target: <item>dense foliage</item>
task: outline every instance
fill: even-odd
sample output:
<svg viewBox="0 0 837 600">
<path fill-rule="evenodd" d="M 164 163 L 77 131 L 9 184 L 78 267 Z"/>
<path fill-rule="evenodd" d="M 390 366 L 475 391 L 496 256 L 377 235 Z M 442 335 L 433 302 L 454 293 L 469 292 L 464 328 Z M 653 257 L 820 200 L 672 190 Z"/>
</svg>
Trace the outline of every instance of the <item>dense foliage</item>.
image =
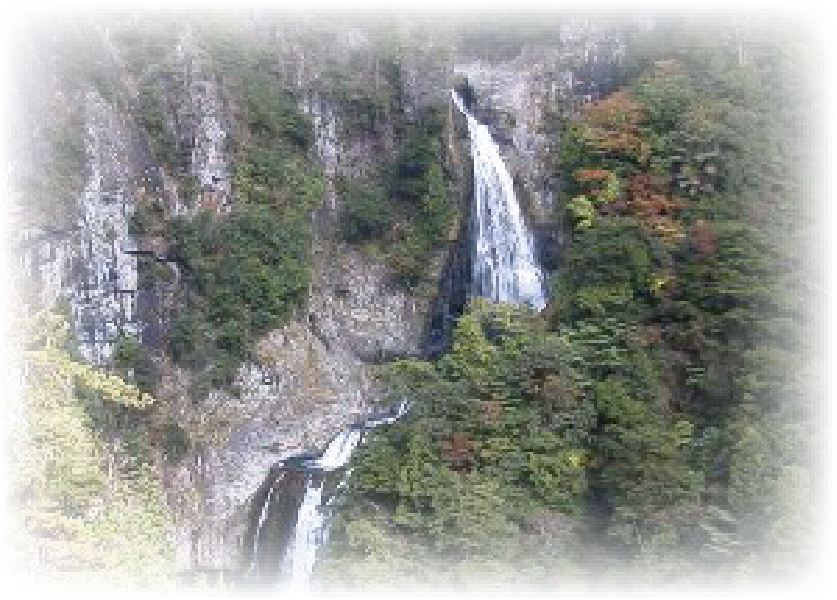
<svg viewBox="0 0 837 600">
<path fill-rule="evenodd" d="M 212 367 L 210 385 L 228 384 L 239 364 L 261 335 L 287 322 L 294 308 L 304 302 L 307 296 L 309 276 L 307 265 L 310 240 L 307 234 L 307 223 L 299 223 L 306 215 L 294 215 L 281 220 L 268 208 L 253 206 L 221 219 L 206 212 L 190 221 L 178 220 L 173 223 L 176 259 L 183 265 L 189 288 L 189 300 L 174 323 L 168 342 L 169 353 L 178 363 L 199 368 L 208 364 Z"/>
<path fill-rule="evenodd" d="M 794 81 L 792 45 L 786 40 L 748 39 L 746 60 L 722 30 L 676 27 L 636 36 L 624 86 L 563 122 L 554 167 L 566 183 L 557 219 L 569 224 L 571 241 L 552 280 L 552 302 L 540 316 L 507 307 L 475 303 L 457 324 L 451 352 L 435 363 L 403 362 L 392 365 L 388 381 L 394 396 L 414 399 L 414 412 L 356 453 L 349 492 L 338 514 L 322 575 L 328 582 L 363 585 L 368 579 L 431 583 L 462 580 L 557 583 L 585 573 L 598 577 L 634 575 L 644 582 L 773 577 L 803 571 L 811 557 L 810 524 L 814 489 L 806 449 L 816 431 L 810 404 L 816 393 L 816 361 L 803 341 L 811 332 L 811 309 L 802 292 L 816 279 L 800 243 L 815 231 L 807 212 L 801 143 L 803 88 Z"/>
<path fill-rule="evenodd" d="M 538 575 L 544 583 L 564 577 L 569 549 L 561 532 L 573 523 L 562 515 L 577 515 L 588 487 L 586 442 L 594 425 L 595 414 L 579 370 L 572 365 L 567 340 L 546 331 L 536 315 L 526 310 L 475 301 L 457 325 L 451 351 L 434 364 L 415 361 L 398 363 L 389 371 L 387 383 L 395 397 L 411 397 L 416 404 L 409 415 L 359 449 L 344 509 L 336 523 L 324 573 L 335 582 L 362 585 L 371 567 L 394 579 L 420 580 L 427 573 L 444 579 L 476 568 L 503 578 L 511 574 L 497 567 L 516 557 L 530 565 L 518 573 L 521 581 Z M 557 534 L 546 545 L 540 532 L 545 528 Z"/>
<path fill-rule="evenodd" d="M 394 217 L 392 204 L 386 199 L 384 191 L 375 182 L 355 181 L 348 181 L 344 186 L 342 196 L 345 205 L 343 209 L 341 227 L 343 237 L 348 242 L 357 244 L 382 237 L 392 229 Z"/>
<path fill-rule="evenodd" d="M 15 551 L 10 556 L 14 570 L 38 578 L 38 583 L 65 582 L 89 585 L 96 579 L 108 585 L 160 584 L 170 579 L 173 550 L 168 539 L 170 517 L 165 506 L 161 485 L 150 460 L 151 445 L 144 431 L 123 426 L 146 411 L 153 399 L 116 376 L 107 374 L 71 359 L 68 328 L 60 319 L 41 314 L 23 325 L 27 343 L 22 358 L 26 375 L 22 396 L 22 419 L 13 422 L 10 490 L 15 511 L 11 531 Z M 102 426 L 102 418 L 111 422 L 106 431 Z"/>
<path fill-rule="evenodd" d="M 248 358 L 255 342 L 266 332 L 285 324 L 306 299 L 310 277 L 311 211 L 323 195 L 321 174 L 307 154 L 314 137 L 310 121 L 299 111 L 295 99 L 265 68 L 264 48 L 245 45 L 233 48 L 208 32 L 207 50 L 217 73 L 237 95 L 236 99 L 243 107 L 243 114 L 227 145 L 231 155 L 233 208 L 230 213 L 220 210 L 214 197 L 206 196 L 188 170 L 188 148 L 179 149 L 180 142 L 164 128 L 160 91 L 162 85 L 181 85 L 167 67 L 165 56 L 152 62 L 156 68 L 145 68 L 139 95 L 139 118 L 159 162 L 177 175 L 181 202 L 197 211 L 186 215 L 176 215 L 159 200 L 142 201 L 131 222 L 133 234 L 163 238 L 169 245 L 168 259 L 174 261 L 182 275 L 179 304 L 167 337 L 165 352 L 178 364 L 192 368 L 198 375 L 193 393 L 197 398 L 211 388 L 231 384 L 242 360 Z M 145 286 L 165 285 L 172 278 L 171 270 L 146 261 L 140 264 Z M 145 58 L 166 40 L 145 35 L 127 47 Z M 154 371 L 133 361 L 130 365 L 134 376 L 152 380 Z"/>
<path fill-rule="evenodd" d="M 443 170 L 442 137 L 444 125 L 438 109 L 433 107 L 424 110 L 415 121 L 406 122 L 403 114 L 395 114 L 392 119 L 400 126 L 402 141 L 393 164 L 386 163 L 376 176 L 367 180 L 347 181 L 342 190 L 344 205 L 341 228 L 345 241 L 355 244 L 376 245 L 375 250 L 385 256 L 392 270 L 395 282 L 409 289 L 416 290 L 420 283 L 428 280 L 428 266 L 443 246 L 455 221 L 456 205 L 450 176 Z"/>
<path fill-rule="evenodd" d="M 427 276 L 427 265 L 446 239 L 453 220 L 456 205 L 453 200 L 451 184 L 442 167 L 443 162 L 442 143 L 443 124 L 438 109 L 428 109 L 421 114 L 417 122 L 405 131 L 405 140 L 397 157 L 391 184 L 391 195 L 398 200 L 398 206 L 403 217 L 395 237 L 396 243 L 390 256 L 390 263 L 398 280 L 408 286 L 414 286 Z"/>
</svg>

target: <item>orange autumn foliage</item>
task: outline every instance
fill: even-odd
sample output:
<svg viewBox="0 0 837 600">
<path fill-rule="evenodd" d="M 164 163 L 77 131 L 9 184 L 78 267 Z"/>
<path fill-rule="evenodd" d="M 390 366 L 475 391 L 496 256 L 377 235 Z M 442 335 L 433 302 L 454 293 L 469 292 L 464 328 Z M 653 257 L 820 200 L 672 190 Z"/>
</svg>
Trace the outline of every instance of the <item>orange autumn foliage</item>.
<svg viewBox="0 0 837 600">
<path fill-rule="evenodd" d="M 639 125 L 644 115 L 644 108 L 624 92 L 620 91 L 597 103 L 589 105 L 583 108 L 583 119 L 586 125 L 585 135 L 593 146 L 604 152 L 622 152 L 639 154 L 642 149 L 642 142 L 639 133 Z"/>
<path fill-rule="evenodd" d="M 686 207 L 685 203 L 680 199 L 673 196 L 666 186 L 659 183 L 646 174 L 637 174 L 630 178 L 627 188 L 627 210 L 640 218 L 642 222 L 654 229 L 664 240 L 671 241 L 682 238 L 684 234 L 677 218 L 680 210 Z"/>
<path fill-rule="evenodd" d="M 599 213 L 625 213 L 634 215 L 646 226 L 650 228 L 665 241 L 672 241 L 683 238 L 685 234 L 679 222 L 679 211 L 685 207 L 684 201 L 672 194 L 669 179 L 640 172 L 627 177 L 627 181 L 617 182 L 616 186 L 609 185 L 614 172 L 601 168 L 580 168 L 573 173 L 574 179 L 585 186 L 585 194 L 589 197 L 599 199 L 596 207 Z M 590 144 L 601 153 L 627 155 L 641 163 L 647 159 L 649 150 L 648 142 L 644 140 L 640 125 L 645 117 L 645 107 L 625 92 L 620 90 L 600 102 L 583 107 L 584 136 Z M 657 65 L 658 72 L 665 74 L 676 73 L 678 66 L 674 61 L 664 61 Z"/>
<path fill-rule="evenodd" d="M 574 177 L 578 182 L 599 181 L 605 180 L 610 176 L 610 171 L 603 169 L 579 169 L 574 172 Z"/>
<path fill-rule="evenodd" d="M 468 438 L 467 434 L 462 432 L 454 432 L 448 440 L 441 441 L 439 445 L 444 459 L 449 463 L 454 470 L 466 468 L 472 462 L 472 455 L 473 445 Z"/>
<path fill-rule="evenodd" d="M 702 219 L 697 221 L 693 229 L 693 234 L 696 248 L 702 258 L 706 258 L 715 252 L 716 242 L 716 235 L 710 223 Z"/>
</svg>

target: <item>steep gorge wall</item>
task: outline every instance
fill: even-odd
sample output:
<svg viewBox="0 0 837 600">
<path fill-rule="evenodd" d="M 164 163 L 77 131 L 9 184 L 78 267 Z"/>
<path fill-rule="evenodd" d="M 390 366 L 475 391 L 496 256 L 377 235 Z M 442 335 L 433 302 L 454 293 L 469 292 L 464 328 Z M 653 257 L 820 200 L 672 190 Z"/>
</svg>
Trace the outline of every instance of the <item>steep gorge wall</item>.
<svg viewBox="0 0 837 600">
<path fill-rule="evenodd" d="M 176 466 L 163 462 L 170 497 L 178 515 L 179 556 L 183 567 L 238 568 L 254 497 L 273 464 L 295 453 L 320 449 L 335 433 L 371 409 L 380 392 L 373 381 L 374 364 L 386 356 L 420 355 L 427 305 L 390 285 L 387 265 L 341 242 L 336 226 L 342 205 L 334 184 L 336 176 L 351 177 L 374 168 L 379 153 L 392 153 L 392 136 L 386 130 L 369 135 L 344 136 L 339 118 L 341 107 L 324 100 L 316 88 L 316 63 L 300 54 L 299 64 L 287 63 L 288 70 L 299 69 L 294 78 L 303 108 L 313 119 L 315 140 L 314 149 L 326 175 L 326 195 L 313 213 L 314 227 L 312 282 L 307 305 L 286 327 L 271 333 L 257 345 L 258 364 L 243 365 L 236 383 L 238 396 L 217 389 L 195 410 L 187 394 L 189 374 L 179 370 L 164 379 L 159 395 L 186 430 L 204 435 Z M 213 145 L 220 136 L 212 131 L 196 135 L 193 157 L 213 156 Z M 216 125 L 223 120 L 205 117 L 198 122 Z M 212 107 L 214 102 L 198 102 L 197 107 Z M 194 85 L 189 94 L 195 104 Z"/>
<path fill-rule="evenodd" d="M 391 157 L 394 145 L 392 129 L 346 136 L 338 119 L 344 107 L 324 99 L 317 89 L 317 64 L 301 53 L 287 64 L 296 74 L 297 93 L 315 125 L 315 159 L 321 161 L 326 174 L 326 196 L 315 214 L 311 294 L 306 307 L 283 328 L 270 333 L 257 345 L 258 364 L 243 364 L 231 390 L 213 389 L 203 400 L 190 396 L 194 374 L 173 364 L 163 353 L 173 313 L 181 298 L 179 265 L 170 259 L 167 240 L 157 235 L 135 235 L 130 232 L 131 216 L 142 202 L 160 201 L 169 214 L 188 216 L 210 207 L 222 216 L 235 202 L 226 138 L 237 133 L 235 93 L 220 85 L 198 33 L 186 26 L 165 56 L 170 72 L 154 84 L 161 103 L 163 137 L 184 160 L 185 170 L 153 153 L 154 141 L 136 118 L 141 83 L 126 71 L 122 49 L 106 29 L 99 29 L 97 44 L 111 63 L 116 96 L 107 99 L 91 88 L 79 100 L 85 115 L 86 183 L 75 201 L 78 220 L 69 231 L 32 227 L 21 236 L 22 277 L 37 280 L 41 305 L 50 309 L 67 302 L 83 357 L 109 368 L 119 336 L 134 335 L 155 349 L 154 360 L 160 380 L 155 393 L 160 402 L 149 417 L 152 428 L 174 424 L 189 435 L 189 447 L 174 461 L 161 446 L 156 458 L 174 516 L 174 537 L 179 568 L 237 568 L 252 500 L 273 464 L 290 455 L 322 447 L 332 435 L 370 409 L 380 394 L 372 378 L 375 365 L 388 357 L 421 355 L 429 302 L 391 285 L 387 264 L 340 241 L 336 225 L 342 205 L 335 188 L 335 177 L 351 177 L 374 168 L 382 155 Z M 143 270 L 160 268 L 170 273 L 164 282 L 144 279 Z M 197 184 L 183 188 L 190 178 Z"/>
<path fill-rule="evenodd" d="M 34 227 L 22 235 L 24 278 L 38 278 L 42 306 L 55 307 L 61 298 L 68 300 L 82 351 L 88 360 L 108 366 L 118 336 L 135 333 L 152 348 L 160 380 L 155 392 L 161 402 L 148 419 L 158 430 L 173 423 L 188 434 L 189 444 L 175 461 L 160 445 L 156 458 L 173 511 L 178 568 L 240 568 L 250 518 L 262 499 L 258 493 L 273 464 L 296 453 L 319 449 L 338 431 L 372 408 L 381 395 L 373 376 L 379 362 L 439 351 L 467 297 L 468 268 L 467 208 L 471 193 L 471 166 L 464 123 L 449 102 L 448 89 L 463 75 L 478 93 L 478 117 L 492 125 L 502 144 L 532 224 L 542 227 L 542 245 L 554 243 L 553 211 L 557 186 L 547 158 L 554 140 L 548 122 L 549 110 L 570 104 L 578 94 L 577 63 L 590 59 L 590 48 L 575 38 L 562 39 L 554 48 L 525 49 L 509 60 L 486 61 L 457 50 L 445 36 L 402 25 L 398 89 L 385 86 L 376 44 L 366 29 L 348 27 L 326 48 L 294 33 L 294 28 L 246 23 L 245 30 L 269 47 L 282 76 L 315 126 L 312 159 L 321 163 L 325 177 L 325 195 L 313 214 L 312 277 L 308 300 L 285 327 L 268 333 L 257 345 L 258 363 L 243 363 L 231 389 L 213 389 L 201 400 L 190 393 L 196 374 L 173 364 L 163 352 L 172 316 L 182 297 L 180 266 L 168 258 L 167 240 L 155 235 L 135 236 L 129 230 L 130 215 L 144 202 L 159 199 L 172 215 L 190 216 L 209 207 L 222 218 L 237 202 L 228 140 L 241 132 L 241 111 L 235 90 L 226 88 L 198 31 L 184 25 L 164 54 L 169 74 L 157 79 L 164 138 L 185 161 L 179 166 L 154 155 L 154 140 L 136 117 L 140 91 L 126 70 L 124 53 L 107 28 L 99 29 L 101 52 L 109 59 L 118 93 L 108 98 L 91 89 L 80 98 L 86 120 L 86 182 L 76 199 L 78 221 L 70 231 L 53 232 Z M 438 283 L 435 293 L 411 294 L 392 284 L 390 269 L 383 259 L 340 240 L 340 181 L 374 172 L 396 152 L 397 135 L 392 117 L 377 120 L 371 127 L 357 127 L 352 100 L 334 93 L 334 71 L 351 74 L 348 89 L 370 89 L 397 96 L 396 109 L 409 119 L 427 105 L 446 106 L 444 159 L 453 180 L 459 214 L 451 235 L 428 270 Z M 150 267 L 167 271 L 167 281 L 146 282 L 142 274 Z"/>
</svg>

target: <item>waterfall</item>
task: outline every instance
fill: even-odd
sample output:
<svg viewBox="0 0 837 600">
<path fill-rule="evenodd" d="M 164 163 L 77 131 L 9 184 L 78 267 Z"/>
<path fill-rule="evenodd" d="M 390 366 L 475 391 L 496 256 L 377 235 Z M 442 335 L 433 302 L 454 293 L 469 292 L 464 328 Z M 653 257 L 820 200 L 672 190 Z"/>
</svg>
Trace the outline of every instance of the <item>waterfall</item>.
<svg viewBox="0 0 837 600">
<path fill-rule="evenodd" d="M 306 488 L 303 500 L 298 512 L 292 539 L 286 551 L 284 559 L 284 570 L 288 586 L 292 589 L 305 589 L 315 564 L 317 552 L 327 536 L 325 514 L 321 509 L 323 489 L 323 478 L 309 473 L 306 477 Z M 354 450 L 361 441 L 363 432 L 361 428 L 353 427 L 337 435 L 318 458 L 303 463 L 307 469 L 330 472 L 342 467 L 348 462 Z"/>
<path fill-rule="evenodd" d="M 323 508 L 324 474 L 345 467 L 357 447 L 363 440 L 365 432 L 378 426 L 395 422 L 409 410 L 409 403 L 401 402 L 388 411 L 369 415 L 362 421 L 335 436 L 322 453 L 317 457 L 300 456 L 287 458 L 283 463 L 305 471 L 305 491 L 302 502 L 298 510 L 295 526 L 282 560 L 282 586 L 294 590 L 305 590 L 315 566 L 318 551 L 328 538 L 328 522 Z M 253 560 L 251 566 L 257 564 L 258 537 L 269 509 L 270 499 L 268 494 L 255 532 Z M 349 473 L 345 473 L 336 490 L 340 490 L 345 484 Z"/>
<path fill-rule="evenodd" d="M 486 126 L 480 123 L 468 112 L 459 96 L 451 89 L 451 95 L 456 106 L 467 118 L 474 168 L 474 203 L 471 220 L 473 226 L 472 295 L 503 302 L 527 304 L 539 311 L 546 305 L 543 283 L 543 275 L 535 257 L 532 237 L 525 224 L 514 191 L 511 177 L 503 162 L 498 148 Z"/>
<path fill-rule="evenodd" d="M 314 461 L 309 462 L 307 466 L 329 471 L 336 469 L 345 465 L 355 448 L 361 440 L 362 432 L 360 429 L 351 429 L 338 435 L 329 445 L 320 457 Z"/>
<path fill-rule="evenodd" d="M 285 558 L 285 569 L 287 585 L 292 589 L 306 589 L 307 585 L 315 564 L 316 556 L 318 550 L 325 538 L 326 530 L 325 515 L 320 509 L 322 501 L 323 481 L 315 482 L 313 476 L 307 475 L 305 494 L 297 515 L 297 520 L 292 539 L 286 551 Z"/>
</svg>

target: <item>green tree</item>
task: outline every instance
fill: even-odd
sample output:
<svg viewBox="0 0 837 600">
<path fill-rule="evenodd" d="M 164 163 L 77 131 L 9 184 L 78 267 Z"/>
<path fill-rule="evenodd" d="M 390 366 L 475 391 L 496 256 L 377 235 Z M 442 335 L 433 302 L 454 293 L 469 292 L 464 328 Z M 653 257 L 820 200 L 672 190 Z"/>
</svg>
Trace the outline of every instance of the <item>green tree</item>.
<svg viewBox="0 0 837 600">
<path fill-rule="evenodd" d="M 107 404 L 102 410 L 146 410 L 154 400 L 123 380 L 72 360 L 61 345 L 69 330 L 50 315 L 40 315 L 26 322 L 22 333 L 27 341 L 22 359 L 26 375 L 22 396 L 22 420 L 13 427 L 13 529 L 16 565 L 29 574 L 46 580 L 89 584 L 96 581 L 125 585 L 171 583 L 173 550 L 169 544 L 168 529 L 171 524 L 157 472 L 148 464 L 134 464 L 131 458 L 106 446 L 101 429 L 97 428 L 83 397 L 75 392 L 79 385 L 96 393 Z"/>
</svg>

